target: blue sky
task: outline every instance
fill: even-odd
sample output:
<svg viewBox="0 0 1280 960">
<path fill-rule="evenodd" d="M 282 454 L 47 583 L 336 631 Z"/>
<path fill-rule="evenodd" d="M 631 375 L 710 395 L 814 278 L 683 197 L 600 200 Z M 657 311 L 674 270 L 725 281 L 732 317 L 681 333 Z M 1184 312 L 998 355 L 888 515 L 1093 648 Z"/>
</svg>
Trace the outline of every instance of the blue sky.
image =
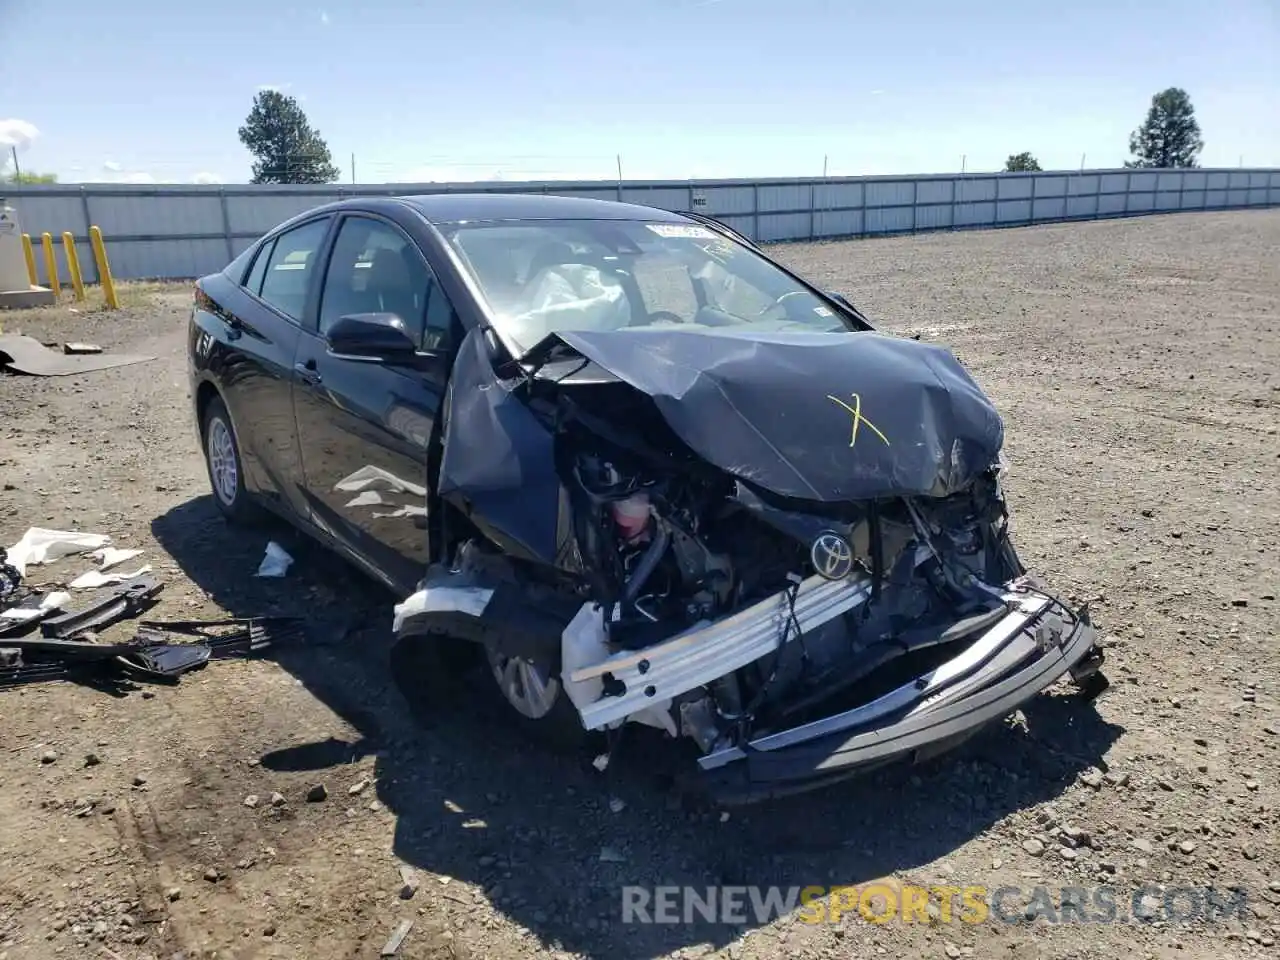
<svg viewBox="0 0 1280 960">
<path fill-rule="evenodd" d="M 0 139 L 18 143 L 23 168 L 56 172 L 63 181 L 245 181 L 251 160 L 236 136 L 258 88 L 271 84 L 299 98 L 349 181 L 352 152 L 360 182 L 431 179 L 612 178 L 618 153 L 626 178 L 816 175 L 827 161 L 831 175 L 953 171 L 998 169 L 1008 154 L 1030 149 L 1046 168 L 1119 166 L 1155 91 L 1178 84 L 1191 94 L 1206 142 L 1204 166 L 1280 166 L 1280 0 L 1080 0 L 1055 4 L 1001 0 L 642 0 L 228 0 L 200 4 L 153 0 L 0 0 Z"/>
</svg>

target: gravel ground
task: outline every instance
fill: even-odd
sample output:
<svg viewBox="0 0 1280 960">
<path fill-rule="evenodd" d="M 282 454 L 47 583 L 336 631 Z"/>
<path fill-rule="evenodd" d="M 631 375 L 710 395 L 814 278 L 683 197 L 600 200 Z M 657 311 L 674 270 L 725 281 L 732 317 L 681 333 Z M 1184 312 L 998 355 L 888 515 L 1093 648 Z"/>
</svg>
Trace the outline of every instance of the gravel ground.
<svg viewBox="0 0 1280 960">
<path fill-rule="evenodd" d="M 388 673 L 389 598 L 357 574 L 280 527 L 233 533 L 214 516 L 191 421 L 183 364 L 189 288 L 144 291 L 120 315 L 42 311 L 0 316 L 6 330 L 158 354 L 155 362 L 66 379 L 0 376 L 0 543 L 13 543 L 29 525 L 108 532 L 119 547 L 139 546 L 166 584 L 156 617 L 204 617 L 269 611 L 309 615 L 310 640 L 269 660 L 217 662 L 172 687 L 90 688 L 65 684 L 0 691 L 0 958 L 373 958 L 400 922 L 413 921 L 398 956 L 503 959 L 551 953 L 597 957 L 902 957 L 1055 958 L 1276 956 L 1280 925 L 1277 584 L 1280 555 L 1280 212 L 1258 210 L 777 248 L 782 260 L 856 301 L 888 329 L 951 344 L 1006 415 L 1015 537 L 1026 560 L 1063 593 L 1088 602 L 1107 640 L 1112 689 L 1092 707 L 1063 688 L 945 757 L 785 802 L 723 814 L 683 807 L 668 787 L 672 753 L 639 736 L 603 775 L 586 758 L 557 758 L 529 746 L 485 709 L 423 719 L 409 709 Z M 839 923 L 806 923 L 796 909 L 769 923 L 624 924 L 623 884 L 863 885 L 880 879 L 890 886 L 1016 887 L 984 923 L 942 907 L 943 892 L 915 922 L 868 923 L 852 908 Z M 1242 888 L 1244 909 L 1212 922 L 1192 919 L 1196 894 L 1184 891 L 1165 915 L 1161 889 Z M 1064 886 L 1084 887 L 1093 905 L 1100 883 L 1115 891 L 1116 922 L 1083 922 L 1057 910 Z M 267 539 L 278 539 L 298 560 L 285 580 L 254 579 Z M 65 582 L 90 564 L 82 559 L 31 569 L 35 584 Z M 1158 914 L 1152 923 L 1128 919 L 1134 897 Z"/>
</svg>

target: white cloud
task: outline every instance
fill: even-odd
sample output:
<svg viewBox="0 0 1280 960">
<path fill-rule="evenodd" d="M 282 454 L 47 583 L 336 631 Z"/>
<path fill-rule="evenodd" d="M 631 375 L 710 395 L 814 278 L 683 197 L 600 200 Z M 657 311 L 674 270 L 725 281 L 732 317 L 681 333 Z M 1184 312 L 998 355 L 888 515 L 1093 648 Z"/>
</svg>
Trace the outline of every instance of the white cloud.
<svg viewBox="0 0 1280 960">
<path fill-rule="evenodd" d="M 401 175 L 392 178 L 387 182 L 398 183 L 435 183 L 495 181 L 504 179 L 503 172 L 496 170 L 486 170 L 474 167 L 421 166 L 407 170 Z"/>
<path fill-rule="evenodd" d="M 319 15 L 320 21 L 323 26 L 328 26 L 330 23 L 330 18 L 327 12 L 322 10 Z"/>
<path fill-rule="evenodd" d="M 284 93 L 294 85 L 291 83 L 286 83 L 282 84 L 262 84 L 257 87 L 258 92 L 272 91 Z"/>
<path fill-rule="evenodd" d="M 218 174 L 209 172 L 198 172 L 192 178 L 192 183 L 197 184 L 222 184 L 223 180 Z"/>
<path fill-rule="evenodd" d="M 102 164 L 104 172 L 113 173 L 119 173 L 122 169 L 121 165 L 117 162 L 108 160 Z"/>
<path fill-rule="evenodd" d="M 32 124 L 26 121 L 15 118 L 0 119 L 0 146 L 24 149 L 32 142 L 39 137 L 39 130 Z"/>
<path fill-rule="evenodd" d="M 871 96 L 876 96 L 883 95 L 886 91 L 882 89 L 874 89 L 870 91 Z"/>
<path fill-rule="evenodd" d="M 124 174 L 121 178 L 121 182 L 132 184 L 151 184 L 155 182 L 154 178 L 150 173 L 143 171 L 132 171 Z"/>
</svg>

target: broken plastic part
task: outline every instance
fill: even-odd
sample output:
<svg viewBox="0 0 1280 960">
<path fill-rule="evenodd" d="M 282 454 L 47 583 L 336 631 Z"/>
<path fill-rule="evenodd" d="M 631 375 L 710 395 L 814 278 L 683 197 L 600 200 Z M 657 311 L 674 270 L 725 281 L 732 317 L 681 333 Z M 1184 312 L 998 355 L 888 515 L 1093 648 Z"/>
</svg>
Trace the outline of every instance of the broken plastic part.
<svg viewBox="0 0 1280 960">
<path fill-rule="evenodd" d="M 127 573 L 105 573 L 100 569 L 90 570 L 73 580 L 69 585 L 72 589 L 91 589 L 101 587 L 113 583 L 121 583 L 143 575 L 152 571 L 149 564 Z M 127 554 L 129 551 L 120 551 Z"/>
<path fill-rule="evenodd" d="M 110 543 L 110 537 L 106 535 L 54 530 L 34 527 L 27 530 L 19 541 L 7 551 L 7 562 L 25 576 L 27 565 L 47 563 L 65 556 L 78 554 L 100 548 Z"/>
<path fill-rule="evenodd" d="M 43 637 L 66 638 L 86 630 L 104 626 L 124 617 L 136 615 L 154 602 L 155 597 L 162 590 L 162 584 L 150 577 L 144 577 L 137 580 L 124 583 L 86 608 L 65 613 L 45 620 L 41 625 Z"/>
<path fill-rule="evenodd" d="M 267 578 L 277 578 L 284 577 L 289 567 L 293 562 L 293 558 L 277 543 L 272 541 L 267 544 L 264 557 L 255 576 Z"/>
</svg>

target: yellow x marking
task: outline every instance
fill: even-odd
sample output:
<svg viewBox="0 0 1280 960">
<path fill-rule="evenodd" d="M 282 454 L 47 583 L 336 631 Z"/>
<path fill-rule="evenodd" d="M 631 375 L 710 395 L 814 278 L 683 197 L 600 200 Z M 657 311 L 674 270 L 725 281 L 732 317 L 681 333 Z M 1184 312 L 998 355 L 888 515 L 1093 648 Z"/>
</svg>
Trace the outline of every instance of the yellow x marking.
<svg viewBox="0 0 1280 960">
<path fill-rule="evenodd" d="M 853 406 L 834 396 L 828 395 L 828 399 L 847 411 L 852 416 L 852 430 L 850 448 L 855 446 L 860 425 L 864 425 L 883 441 L 886 446 L 890 445 L 888 440 L 882 432 L 870 421 L 861 414 L 861 399 L 858 393 L 851 393 Z"/>
</svg>

